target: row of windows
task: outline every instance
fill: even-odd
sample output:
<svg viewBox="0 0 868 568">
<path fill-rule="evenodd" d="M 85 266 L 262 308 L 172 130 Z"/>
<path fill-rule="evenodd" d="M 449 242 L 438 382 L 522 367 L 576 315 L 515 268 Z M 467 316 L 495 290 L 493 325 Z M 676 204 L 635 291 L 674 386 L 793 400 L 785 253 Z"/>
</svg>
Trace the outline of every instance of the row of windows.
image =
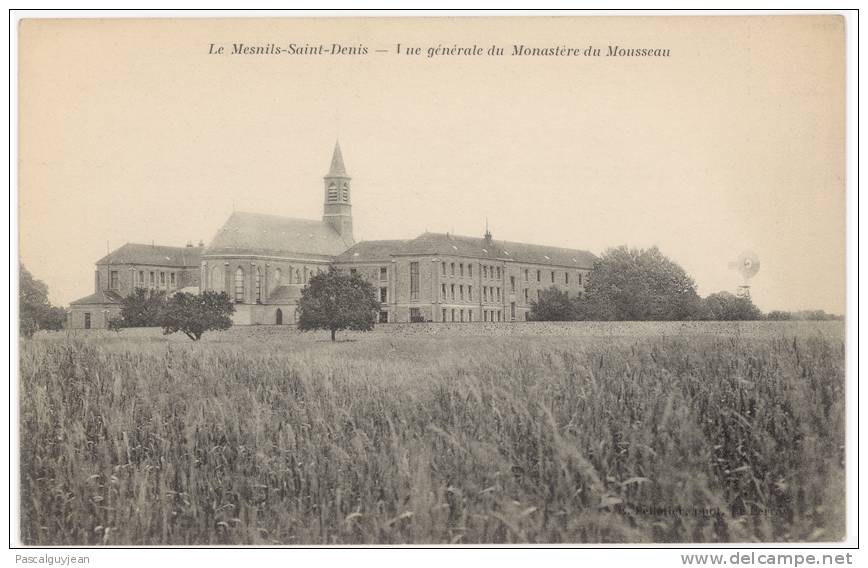
<svg viewBox="0 0 868 568">
<path fill-rule="evenodd" d="M 452 262 L 448 264 L 448 274 L 452 276 L 465 277 L 465 271 L 467 277 L 473 277 L 473 264 L 468 264 Z M 501 267 L 497 266 L 482 265 L 482 275 L 484 279 L 501 279 L 502 275 Z M 536 282 L 541 282 L 543 277 L 543 272 L 540 268 L 535 271 Z M 531 276 L 531 270 L 527 268 L 524 269 L 524 281 L 529 283 Z M 584 275 L 580 270 L 577 274 L 577 283 L 583 286 Z M 441 262 L 441 275 L 447 276 L 447 262 Z M 549 273 L 551 283 L 555 283 L 556 279 L 557 271 L 551 270 Z M 570 275 L 568 271 L 563 272 L 564 283 L 569 285 L 570 281 Z M 509 277 L 514 281 L 514 276 Z"/>
<path fill-rule="evenodd" d="M 488 279 L 488 278 L 497 279 L 501 279 L 501 267 L 497 267 L 493 266 L 483 265 L 482 270 L 483 268 L 483 278 Z"/>
<path fill-rule="evenodd" d="M 147 271 L 147 280 L 146 277 L 146 271 L 140 270 L 135 273 L 135 278 L 134 287 L 139 288 L 173 287 L 177 286 L 176 272 L 158 271 Z M 109 289 L 114 290 L 119 290 L 119 271 L 112 269 L 109 273 Z"/>
<path fill-rule="evenodd" d="M 450 269 L 450 275 L 452 276 L 465 277 L 465 264 L 452 262 L 453 263 L 449 263 Z M 466 277 L 473 277 L 473 265 L 468 263 L 466 266 Z M 447 263 L 442 261 L 441 266 L 441 274 L 446 277 L 447 274 Z M 456 273 L 456 266 L 458 267 L 458 271 Z"/>
<path fill-rule="evenodd" d="M 577 274 L 577 282 L 579 286 L 583 285 L 586 279 L 583 273 L 579 271 Z M 524 282 L 530 282 L 530 269 L 525 268 L 523 272 L 524 274 Z M 570 283 L 570 273 L 565 270 L 563 274 L 564 280 L 564 284 L 569 285 Z M 554 270 L 550 271 L 550 280 L 553 285 L 556 281 L 556 277 L 557 271 Z M 537 283 L 542 281 L 542 270 L 537 269 L 535 274 Z"/>
</svg>

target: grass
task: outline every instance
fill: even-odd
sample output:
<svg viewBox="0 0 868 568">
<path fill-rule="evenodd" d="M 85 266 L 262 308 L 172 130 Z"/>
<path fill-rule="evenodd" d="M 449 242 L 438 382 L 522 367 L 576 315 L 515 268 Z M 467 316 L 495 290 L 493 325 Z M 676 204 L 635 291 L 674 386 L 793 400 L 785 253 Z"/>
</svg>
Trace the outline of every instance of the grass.
<svg viewBox="0 0 868 568">
<path fill-rule="evenodd" d="M 417 327 L 388 326 L 370 334 L 344 334 L 353 341 L 330 343 L 324 335 L 304 335 L 285 328 L 236 328 L 195 343 L 146 331 L 38 336 L 21 344 L 20 403 L 20 536 L 27 545 L 224 544 L 830 541 L 844 538 L 844 350 L 842 322 L 825 323 L 548 325 Z"/>
</svg>

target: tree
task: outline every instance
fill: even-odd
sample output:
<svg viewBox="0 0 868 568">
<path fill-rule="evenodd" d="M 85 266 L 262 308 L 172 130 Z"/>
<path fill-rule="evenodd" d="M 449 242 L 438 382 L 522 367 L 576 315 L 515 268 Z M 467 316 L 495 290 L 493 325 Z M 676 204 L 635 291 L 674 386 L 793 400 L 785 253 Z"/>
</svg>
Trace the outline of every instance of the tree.
<svg viewBox="0 0 868 568">
<path fill-rule="evenodd" d="M 303 331 L 322 329 L 330 329 L 332 342 L 336 339 L 336 332 L 345 329 L 368 331 L 373 329 L 379 304 L 374 287 L 355 273 L 347 274 L 331 266 L 328 271 L 314 275 L 302 290 L 299 302 L 299 328 Z"/>
<path fill-rule="evenodd" d="M 530 311 L 528 319 L 534 321 L 572 321 L 578 319 L 577 299 L 568 297 L 569 295 L 566 291 L 562 291 L 553 286 L 549 288 L 541 291 L 538 300 L 531 300 L 530 305 Z"/>
<path fill-rule="evenodd" d="M 161 319 L 167 300 L 165 292 L 158 290 L 149 290 L 142 288 L 137 288 L 123 299 L 120 315 L 121 320 L 120 324 L 124 327 L 156 327 L 162 324 Z"/>
<path fill-rule="evenodd" d="M 594 264 L 593 275 L 586 287 L 586 293 L 580 304 L 582 318 L 602 320 L 686 320 L 695 318 L 701 305 L 694 281 L 680 266 L 665 256 L 655 247 L 648 249 L 632 249 L 622 246 L 607 250 Z"/>
<path fill-rule="evenodd" d="M 124 318 L 119 314 L 110 318 L 107 322 L 107 329 L 116 333 L 119 334 L 126 326 Z"/>
<path fill-rule="evenodd" d="M 19 329 L 22 336 L 31 337 L 37 330 L 61 330 L 66 322 L 66 310 L 62 308 L 51 305 L 48 299 L 48 287 L 41 281 L 34 278 L 24 265 L 20 263 L 19 270 Z"/>
<path fill-rule="evenodd" d="M 164 334 L 170 334 L 180 331 L 195 341 L 199 340 L 206 331 L 228 329 L 232 324 L 231 315 L 236 310 L 228 295 L 224 292 L 205 291 L 198 294 L 193 294 L 182 292 L 178 292 L 167 298 L 160 319 Z"/>
<path fill-rule="evenodd" d="M 750 321 L 757 320 L 762 318 L 762 312 L 753 303 L 749 297 L 741 297 L 725 291 L 711 294 L 703 300 L 708 319 L 718 321 Z"/>
</svg>

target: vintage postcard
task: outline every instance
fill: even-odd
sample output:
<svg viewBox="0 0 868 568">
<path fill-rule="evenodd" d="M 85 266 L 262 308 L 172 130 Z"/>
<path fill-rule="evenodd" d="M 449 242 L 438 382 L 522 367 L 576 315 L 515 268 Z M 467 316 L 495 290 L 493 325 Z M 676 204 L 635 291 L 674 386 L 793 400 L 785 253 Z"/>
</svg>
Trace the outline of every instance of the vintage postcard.
<svg viewBox="0 0 868 568">
<path fill-rule="evenodd" d="M 17 26 L 18 380 L 14 542 L 22 546 L 564 545 L 841 543 L 855 536 L 847 515 L 852 454 L 847 451 L 845 354 L 846 278 L 846 18 L 835 14 L 407 17 L 367 14 L 348 17 L 22 18 Z"/>
</svg>

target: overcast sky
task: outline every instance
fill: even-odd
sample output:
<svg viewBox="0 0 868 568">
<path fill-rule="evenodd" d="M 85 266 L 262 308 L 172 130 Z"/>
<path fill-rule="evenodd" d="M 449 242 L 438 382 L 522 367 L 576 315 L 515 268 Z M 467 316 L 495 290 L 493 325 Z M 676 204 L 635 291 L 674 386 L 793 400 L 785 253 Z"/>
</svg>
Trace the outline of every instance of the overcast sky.
<svg viewBox="0 0 868 568">
<path fill-rule="evenodd" d="M 486 216 L 495 238 L 586 249 L 598 254 L 612 246 L 658 247 L 693 275 L 701 294 L 737 288 L 741 278 L 727 265 L 748 248 L 759 255 L 763 267 L 752 283 L 754 300 L 763 310 L 815 308 L 844 313 L 844 22 L 836 17 L 586 18 L 390 20 L 180 20 L 24 21 L 20 31 L 20 256 L 26 266 L 49 286 L 52 302 L 64 304 L 93 292 L 93 262 L 126 241 L 175 245 L 211 239 L 233 209 L 318 219 L 322 211 L 322 182 L 338 134 L 352 185 L 356 239 L 411 238 L 426 230 L 481 236 Z M 255 46 L 303 44 L 368 48 L 367 55 L 208 55 L 210 43 L 230 48 L 240 42 Z M 513 45 L 602 49 L 602 57 L 510 57 Z M 503 57 L 474 56 L 428 57 L 424 48 L 440 46 L 504 47 Z M 669 58 L 604 57 L 608 46 L 670 49 Z M 395 55 L 396 44 L 423 47 L 423 56 Z"/>
</svg>

